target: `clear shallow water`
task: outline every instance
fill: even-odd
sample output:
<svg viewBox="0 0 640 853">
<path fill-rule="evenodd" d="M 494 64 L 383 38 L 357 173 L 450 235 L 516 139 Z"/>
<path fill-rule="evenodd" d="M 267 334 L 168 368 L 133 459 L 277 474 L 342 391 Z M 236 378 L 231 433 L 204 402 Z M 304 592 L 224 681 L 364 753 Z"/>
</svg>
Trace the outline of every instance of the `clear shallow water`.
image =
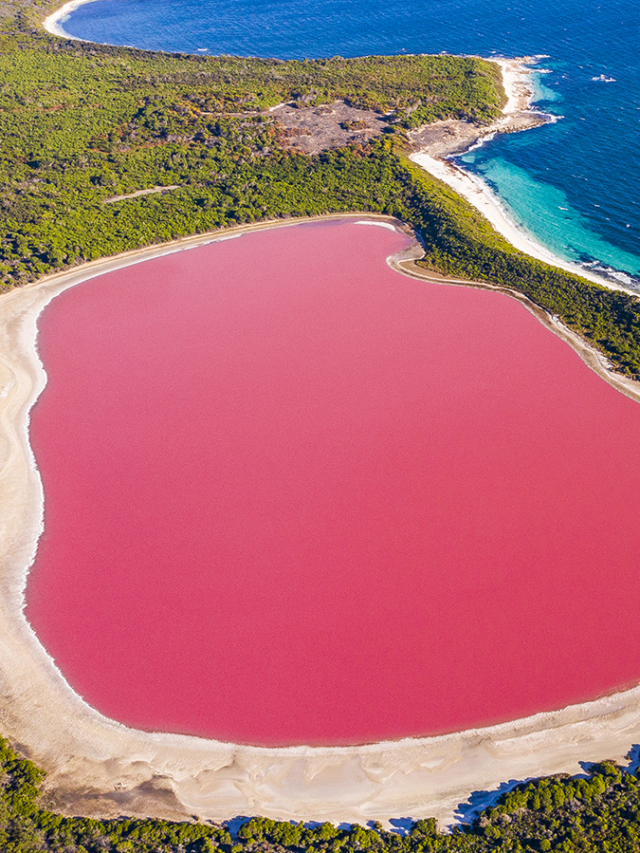
<svg viewBox="0 0 640 853">
<path fill-rule="evenodd" d="M 559 4 L 529 0 L 433 0 L 410 3 L 404 0 L 259 0 L 97 0 L 76 10 L 64 25 L 70 34 L 89 40 L 164 50 L 292 58 L 428 52 L 528 55 L 549 55 L 539 65 L 553 72 L 539 77 L 539 107 L 564 117 L 559 122 L 522 134 L 499 138 L 464 158 L 464 165 L 484 176 L 520 223 L 547 246 L 566 259 L 598 262 L 636 276 L 640 273 L 640 204 L 636 196 L 640 177 L 640 158 L 637 153 L 640 127 L 640 60 L 636 49 L 640 36 L 640 5 L 634 0 L 620 0 L 600 4 L 571 0 Z"/>
<path fill-rule="evenodd" d="M 384 258 L 407 245 L 403 234 L 343 222 L 278 229 L 171 255 L 102 276 L 58 296 L 40 317 L 39 349 L 49 380 L 31 415 L 31 440 L 46 492 L 45 527 L 27 589 L 27 617 L 73 687 L 97 709 L 128 725 L 262 744 L 361 742 L 455 730 L 561 707 L 628 684 L 640 678 L 640 574 L 637 570 L 637 496 L 640 490 L 640 407 L 607 385 L 519 304 L 502 294 L 419 282 L 392 271 Z"/>
</svg>

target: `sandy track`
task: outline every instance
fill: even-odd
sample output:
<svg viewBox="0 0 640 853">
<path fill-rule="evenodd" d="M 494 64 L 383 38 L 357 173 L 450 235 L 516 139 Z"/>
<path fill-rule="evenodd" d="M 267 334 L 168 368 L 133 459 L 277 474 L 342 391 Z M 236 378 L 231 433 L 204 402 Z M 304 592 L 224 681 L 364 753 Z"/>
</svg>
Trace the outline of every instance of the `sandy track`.
<svg viewBox="0 0 640 853">
<path fill-rule="evenodd" d="M 579 772 L 579 762 L 623 757 L 640 740 L 640 688 L 550 714 L 542 714 L 503 725 L 444 736 L 342 748 L 254 748 L 176 735 L 135 731 L 107 719 L 86 705 L 66 684 L 31 631 L 22 614 L 23 589 L 41 526 L 43 492 L 27 439 L 28 412 L 46 380 L 35 349 L 36 319 L 43 307 L 62 290 L 107 271 L 163 254 L 274 225 L 270 223 L 201 236 L 89 264 L 0 297 L 0 497 L 3 509 L 0 533 L 0 683 L 3 695 L 0 730 L 48 772 L 45 802 L 66 812 L 99 815 L 133 814 L 218 819 L 254 813 L 283 818 L 347 821 L 385 820 L 395 816 L 436 816 L 447 823 L 474 791 L 496 789 L 502 782 L 561 771 Z M 407 274 L 429 277 L 410 264 L 418 247 L 391 262 Z M 569 333 L 569 340 L 595 369 L 606 374 L 603 363 Z M 624 391 L 640 400 L 640 390 L 630 382 Z M 392 220 L 367 215 L 366 219 L 400 226 Z"/>
</svg>

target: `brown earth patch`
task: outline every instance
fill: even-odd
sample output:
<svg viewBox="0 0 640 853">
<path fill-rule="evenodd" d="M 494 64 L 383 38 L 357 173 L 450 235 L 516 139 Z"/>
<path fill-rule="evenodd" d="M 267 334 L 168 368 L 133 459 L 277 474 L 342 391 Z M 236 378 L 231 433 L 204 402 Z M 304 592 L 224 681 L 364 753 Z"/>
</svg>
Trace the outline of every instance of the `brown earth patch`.
<svg viewBox="0 0 640 853">
<path fill-rule="evenodd" d="M 370 110 L 363 110 L 349 106 L 342 101 L 336 101 L 330 104 L 313 107 L 294 107 L 290 104 L 282 104 L 267 113 L 274 118 L 279 131 L 279 141 L 283 146 L 296 149 L 306 154 L 316 154 L 329 149 L 342 147 L 354 143 L 364 143 L 382 134 L 388 123 L 388 117 Z"/>
</svg>

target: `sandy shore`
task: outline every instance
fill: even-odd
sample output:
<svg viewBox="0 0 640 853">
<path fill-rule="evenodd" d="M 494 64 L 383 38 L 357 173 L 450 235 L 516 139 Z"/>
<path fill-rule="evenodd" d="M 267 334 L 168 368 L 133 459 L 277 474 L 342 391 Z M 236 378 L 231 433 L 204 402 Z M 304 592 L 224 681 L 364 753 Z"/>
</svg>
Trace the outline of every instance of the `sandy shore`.
<svg viewBox="0 0 640 853">
<path fill-rule="evenodd" d="M 45 30 L 54 35 L 64 38 L 82 41 L 79 37 L 74 36 L 66 32 L 63 26 L 69 15 L 79 7 L 88 3 L 93 2 L 93 0 L 70 0 L 44 19 L 42 23 Z"/>
<path fill-rule="evenodd" d="M 459 193 L 487 218 L 496 231 L 517 249 L 539 260 L 607 287 L 635 293 L 610 279 L 592 272 L 579 265 L 561 259 L 517 226 L 498 198 L 483 180 L 461 168 L 446 158 L 451 155 L 459 154 L 497 133 L 515 132 L 529 129 L 546 122 L 545 116 L 530 109 L 530 103 L 534 94 L 529 79 L 531 72 L 527 66 L 527 57 L 516 59 L 492 59 L 501 67 L 507 100 L 502 117 L 491 126 L 479 128 L 466 122 L 450 121 L 440 122 L 410 136 L 417 151 L 409 156 L 414 162 Z"/>
<path fill-rule="evenodd" d="M 131 730 L 98 714 L 69 688 L 29 627 L 22 613 L 24 586 L 42 526 L 43 491 L 28 441 L 28 412 L 47 380 L 35 349 L 36 319 L 46 304 L 64 289 L 125 265 L 274 225 L 267 223 L 187 239 L 93 263 L 51 277 L 0 297 L 0 498 L 3 508 L 0 532 L 0 677 L 3 699 L 0 709 L 0 730 L 47 771 L 45 803 L 68 813 L 103 815 L 129 814 L 180 818 L 194 815 L 208 819 L 227 819 L 243 813 L 285 818 L 363 822 L 401 816 L 436 816 L 448 824 L 462 811 L 474 791 L 495 791 L 502 782 L 557 772 L 580 772 L 580 762 L 624 758 L 633 744 L 640 742 L 640 688 L 561 710 L 491 727 L 442 736 L 352 747 L 266 749 L 209 741 L 193 737 Z M 606 365 L 569 333 L 555 327 L 613 385 L 619 381 L 606 373 Z M 418 246 L 389 262 L 404 273 L 429 278 L 412 264 L 419 251 Z M 354 219 L 401 227 L 389 218 L 349 215 Z M 629 382 L 623 390 L 640 401 L 640 389 Z"/>
</svg>

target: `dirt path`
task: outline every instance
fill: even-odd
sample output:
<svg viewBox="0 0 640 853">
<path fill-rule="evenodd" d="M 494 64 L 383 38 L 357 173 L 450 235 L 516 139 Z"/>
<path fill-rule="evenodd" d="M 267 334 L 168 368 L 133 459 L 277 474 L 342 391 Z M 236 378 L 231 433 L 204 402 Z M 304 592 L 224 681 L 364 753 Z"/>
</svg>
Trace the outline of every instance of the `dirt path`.
<svg viewBox="0 0 640 853">
<path fill-rule="evenodd" d="M 103 204 L 111 203 L 147 195 L 166 192 L 180 188 L 179 185 L 172 185 L 163 187 L 157 186 L 153 188 L 140 190 L 127 194 L 120 195 L 103 200 Z"/>
</svg>

